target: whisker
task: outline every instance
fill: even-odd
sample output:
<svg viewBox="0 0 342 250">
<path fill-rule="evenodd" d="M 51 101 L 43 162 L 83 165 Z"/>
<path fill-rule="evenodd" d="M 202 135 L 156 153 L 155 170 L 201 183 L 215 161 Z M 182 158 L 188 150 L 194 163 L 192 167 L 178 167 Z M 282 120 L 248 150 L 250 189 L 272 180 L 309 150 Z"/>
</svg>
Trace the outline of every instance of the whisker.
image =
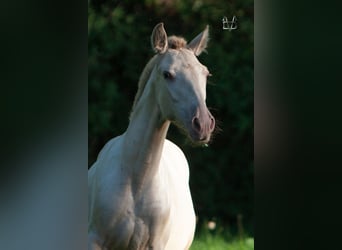
<svg viewBox="0 0 342 250">
<path fill-rule="evenodd" d="M 207 85 L 213 86 L 217 86 L 217 84 L 211 81 L 207 81 Z"/>
</svg>

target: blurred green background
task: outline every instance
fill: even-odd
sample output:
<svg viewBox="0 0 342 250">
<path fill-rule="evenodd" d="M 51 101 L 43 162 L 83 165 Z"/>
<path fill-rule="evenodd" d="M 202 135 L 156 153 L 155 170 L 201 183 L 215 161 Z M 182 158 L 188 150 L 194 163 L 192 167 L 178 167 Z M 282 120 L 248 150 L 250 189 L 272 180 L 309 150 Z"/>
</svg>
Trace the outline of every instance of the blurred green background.
<svg viewBox="0 0 342 250">
<path fill-rule="evenodd" d="M 217 225 L 213 231 L 227 230 L 233 234 L 243 234 L 253 236 L 253 178 L 253 61 L 253 30 L 254 8 L 252 0 L 218 1 L 203 0 L 191 1 L 150 0 L 138 1 L 110 1 L 98 0 L 89 2 L 88 15 L 88 72 L 89 133 L 89 168 L 95 160 L 100 150 L 109 139 L 124 132 L 128 124 L 128 118 L 137 88 L 138 79 L 145 65 L 153 55 L 150 43 L 150 37 L 153 27 L 162 21 L 168 35 L 181 35 L 189 41 L 204 29 L 208 23 L 210 27 L 210 39 L 207 52 L 200 55 L 199 60 L 208 67 L 212 75 L 208 80 L 207 93 L 207 105 L 216 119 L 219 129 L 208 148 L 193 147 L 175 127 L 171 126 L 168 138 L 180 146 L 187 157 L 190 167 L 190 186 L 199 225 L 206 225 L 210 221 L 214 221 Z M 234 15 L 237 19 L 237 30 L 223 30 L 222 19 L 225 15 L 230 21 Z"/>
</svg>

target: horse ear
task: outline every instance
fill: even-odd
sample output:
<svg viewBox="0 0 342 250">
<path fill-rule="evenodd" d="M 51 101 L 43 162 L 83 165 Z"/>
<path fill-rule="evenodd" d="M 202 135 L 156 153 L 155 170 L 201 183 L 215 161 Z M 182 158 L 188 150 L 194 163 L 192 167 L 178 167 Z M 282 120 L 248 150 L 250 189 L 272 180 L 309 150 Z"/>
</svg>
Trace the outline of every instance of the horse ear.
<svg viewBox="0 0 342 250">
<path fill-rule="evenodd" d="M 187 47 L 193 51 L 196 56 L 200 55 L 205 49 L 209 40 L 209 28 L 208 24 L 203 32 L 202 32 L 197 36 L 189 43 Z"/>
<path fill-rule="evenodd" d="M 151 39 L 151 44 L 154 51 L 158 53 L 164 53 L 167 49 L 168 45 L 168 41 L 166 31 L 165 31 L 163 23 L 158 23 L 154 28 L 152 32 Z"/>
</svg>

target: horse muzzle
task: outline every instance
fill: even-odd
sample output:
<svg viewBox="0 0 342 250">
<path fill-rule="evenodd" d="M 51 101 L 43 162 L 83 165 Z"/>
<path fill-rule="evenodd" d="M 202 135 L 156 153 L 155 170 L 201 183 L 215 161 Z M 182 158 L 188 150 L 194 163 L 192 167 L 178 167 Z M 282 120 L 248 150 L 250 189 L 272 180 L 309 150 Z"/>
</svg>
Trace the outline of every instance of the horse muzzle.
<svg viewBox="0 0 342 250">
<path fill-rule="evenodd" d="M 192 129 L 190 135 L 193 141 L 199 143 L 204 144 L 209 142 L 211 135 L 215 128 L 215 120 L 214 118 L 207 108 L 206 107 L 202 109 L 198 108 L 195 114 L 192 119 L 191 126 Z"/>
</svg>

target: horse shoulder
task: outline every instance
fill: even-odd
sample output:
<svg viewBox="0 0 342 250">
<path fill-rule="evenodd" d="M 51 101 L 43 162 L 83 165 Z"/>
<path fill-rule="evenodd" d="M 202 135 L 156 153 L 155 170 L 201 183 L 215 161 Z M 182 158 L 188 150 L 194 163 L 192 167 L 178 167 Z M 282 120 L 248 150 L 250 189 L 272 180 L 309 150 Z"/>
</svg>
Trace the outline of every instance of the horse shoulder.
<svg viewBox="0 0 342 250">
<path fill-rule="evenodd" d="M 110 140 L 103 148 L 100 152 L 96 161 L 88 172 L 88 194 L 89 212 L 88 216 L 89 224 L 90 228 L 87 230 L 96 235 L 103 240 L 110 238 L 115 234 L 115 243 L 110 243 L 115 246 L 128 245 L 129 238 L 134 229 L 134 223 L 131 219 L 131 210 L 126 208 L 132 207 L 133 201 L 131 194 L 129 185 L 125 185 L 120 175 L 120 158 L 123 136 L 119 136 Z"/>
<path fill-rule="evenodd" d="M 105 144 L 105 145 L 101 150 L 99 154 L 95 163 L 91 167 L 88 171 L 88 186 L 101 186 L 105 185 L 106 186 L 113 183 L 113 176 L 115 181 L 116 172 L 118 167 L 121 152 L 122 136 L 117 137 L 113 138 Z M 93 184 L 97 181 L 96 185 Z M 107 178 L 110 176 L 112 178 Z"/>
<path fill-rule="evenodd" d="M 186 184 L 189 180 L 189 166 L 186 158 L 183 152 L 177 145 L 172 142 L 168 140 L 165 140 L 165 142 L 162 157 L 162 162 L 167 163 L 165 164 L 169 166 L 168 171 L 173 176 L 176 174 L 179 181 L 181 178 L 181 182 L 186 182 Z"/>
<path fill-rule="evenodd" d="M 161 164 L 163 168 L 165 168 L 168 174 L 169 192 L 171 203 L 171 209 L 170 220 L 172 223 L 169 239 L 165 248 L 166 249 L 188 249 L 192 241 L 194 236 L 196 220 L 189 185 L 189 168 L 188 163 L 184 154 L 180 148 L 169 140 L 166 140 L 164 146 Z"/>
</svg>

